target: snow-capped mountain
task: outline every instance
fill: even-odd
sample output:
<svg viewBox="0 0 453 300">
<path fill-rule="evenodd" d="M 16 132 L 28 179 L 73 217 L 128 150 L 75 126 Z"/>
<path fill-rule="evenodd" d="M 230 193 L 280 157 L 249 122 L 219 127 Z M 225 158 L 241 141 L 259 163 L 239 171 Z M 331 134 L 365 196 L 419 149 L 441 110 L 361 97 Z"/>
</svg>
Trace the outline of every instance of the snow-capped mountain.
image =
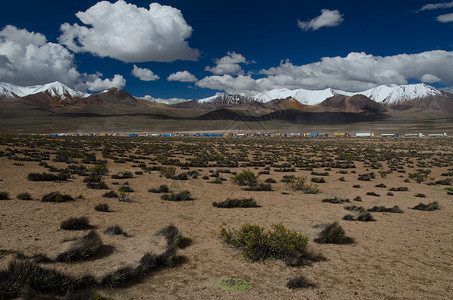
<svg viewBox="0 0 453 300">
<path fill-rule="evenodd" d="M 442 94 L 442 92 L 428 85 L 424 84 L 412 84 L 410 85 L 382 85 L 372 89 L 358 93 L 364 95 L 377 102 L 390 105 L 395 104 L 399 104 L 406 101 L 426 98 L 432 96 L 437 96 Z"/>
<path fill-rule="evenodd" d="M 205 104 L 219 105 L 228 106 L 238 105 L 253 102 L 262 102 L 262 100 L 254 97 L 247 97 L 239 95 L 228 95 L 221 93 L 219 93 L 214 96 L 198 100 L 198 103 Z"/>
<path fill-rule="evenodd" d="M 23 87 L 7 83 L 0 83 L 0 98 L 6 98 L 23 97 L 43 92 L 48 94 L 52 97 L 61 98 L 59 99 L 70 98 L 84 98 L 89 96 L 89 94 L 84 93 L 76 91 L 57 81 L 43 85 L 27 86 Z"/>
<path fill-rule="evenodd" d="M 276 89 L 258 94 L 253 97 L 258 99 L 262 99 L 265 103 L 276 99 L 285 99 L 289 97 L 293 98 L 305 105 L 316 105 L 328 98 L 338 94 L 342 94 L 348 96 L 353 94 L 347 92 L 331 89 L 322 90 L 314 90 L 298 89 L 294 90 L 284 89 Z"/>
<path fill-rule="evenodd" d="M 312 90 L 298 89 L 294 90 L 284 89 L 275 89 L 255 95 L 254 98 L 260 99 L 266 102 L 276 99 L 284 99 L 291 97 L 306 105 L 317 105 L 326 99 L 339 94 L 347 96 L 363 95 L 377 102 L 390 105 L 393 104 L 399 104 L 405 101 L 426 98 L 426 97 L 442 95 L 444 93 L 426 84 L 410 84 L 408 85 L 383 85 L 361 92 L 349 92 L 331 89 L 319 90 Z"/>
</svg>

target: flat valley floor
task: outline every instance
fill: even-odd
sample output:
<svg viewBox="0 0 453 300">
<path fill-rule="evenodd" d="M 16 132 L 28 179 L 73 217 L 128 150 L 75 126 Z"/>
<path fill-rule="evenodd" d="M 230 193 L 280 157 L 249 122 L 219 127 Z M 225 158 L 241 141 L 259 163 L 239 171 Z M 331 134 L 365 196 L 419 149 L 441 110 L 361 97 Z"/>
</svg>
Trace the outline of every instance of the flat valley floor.
<svg viewBox="0 0 453 300">
<path fill-rule="evenodd" d="M 178 252 L 179 257 L 175 266 L 160 269 L 141 278 L 128 281 L 115 288 L 94 287 L 100 294 L 119 299 L 453 299 L 453 138 L 305 139 L 301 138 L 185 139 L 90 137 L 56 137 L 0 136 L 0 192 L 6 192 L 10 200 L 0 200 L 0 270 L 5 270 L 12 260 L 29 258 L 42 253 L 49 257 L 64 250 L 69 239 L 86 235 L 89 230 L 60 230 L 61 222 L 71 217 L 88 217 L 92 229 L 100 235 L 104 245 L 102 252 L 84 261 L 68 263 L 39 263 L 40 267 L 57 270 L 72 276 L 91 275 L 97 278 L 138 261 L 144 254 L 159 248 L 153 233 L 172 223 L 179 229 L 186 242 Z M 327 260 L 297 267 L 287 267 L 282 260 L 250 261 L 244 258 L 239 251 L 225 244 L 220 237 L 220 228 L 238 228 L 246 223 L 270 228 L 275 223 L 309 237 L 309 247 L 324 254 Z M 313 241 L 321 231 L 316 225 L 338 221 L 354 244 L 320 244 Z M 400 207 L 404 213 L 372 212 L 375 221 L 367 222 L 344 220 L 343 216 L 352 213 L 344 208 L 352 204 L 367 209 L 375 206 Z M 260 177 L 258 182 L 271 181 L 272 191 L 247 191 L 232 182 L 233 173 L 251 170 Z M 319 194 L 312 194 L 291 190 L 285 182 L 285 176 L 306 177 L 309 184 L 312 178 L 323 178 L 326 183 L 318 183 Z M 189 190 L 194 200 L 179 202 L 161 200 L 161 194 L 148 191 L 166 184 L 172 192 Z M 260 208 L 216 208 L 212 204 L 229 198 L 254 198 Z M 102 163 L 109 171 L 100 177 L 109 189 L 90 189 L 84 179 Z M 247 291 L 226 291 L 215 283 L 230 276 L 251 283 Z M 26 178 L 31 173 L 58 174 L 62 172 L 71 176 L 65 181 L 31 181 Z M 73 196 L 75 200 L 61 203 L 41 202 L 43 195 L 56 191 Z M 303 275 L 316 286 L 310 288 L 290 289 L 286 287 L 288 280 Z M 426 204 L 438 201 L 440 210 L 424 211 L 412 209 L 420 203 Z M 117 224 L 129 235 L 106 235 L 104 229 Z M 111 190 L 131 201 L 127 202 L 102 196 Z M 162 167 L 176 166 L 173 178 L 163 176 Z M 96 211 L 94 207 L 102 203 L 109 204 L 109 212 Z M 33 200 L 20 200 L 15 197 L 21 193 L 29 193 Z M 323 202 L 324 198 L 349 200 L 342 203 Z M 133 191 L 121 194 L 119 188 L 129 186 Z M 176 176 L 186 171 L 187 178 Z M 407 191 L 392 190 L 407 187 Z"/>
</svg>

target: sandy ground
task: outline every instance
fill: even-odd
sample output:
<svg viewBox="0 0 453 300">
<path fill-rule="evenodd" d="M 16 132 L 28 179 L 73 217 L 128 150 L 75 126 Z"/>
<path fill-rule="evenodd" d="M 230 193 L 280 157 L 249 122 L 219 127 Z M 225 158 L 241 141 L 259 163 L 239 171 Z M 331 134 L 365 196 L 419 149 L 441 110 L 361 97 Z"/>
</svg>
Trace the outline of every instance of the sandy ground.
<svg viewBox="0 0 453 300">
<path fill-rule="evenodd" d="M 277 180 L 271 192 L 248 192 L 230 182 L 231 174 L 220 174 L 227 180 L 220 184 L 212 184 L 201 178 L 212 170 L 227 168 L 190 168 L 201 172 L 198 178 L 185 181 L 166 179 L 154 171 L 123 180 L 112 179 L 110 175 L 123 171 L 139 171 L 134 162 L 116 163 L 109 159 L 107 165 L 110 171 L 103 179 L 113 191 L 126 181 L 135 190 L 129 196 L 133 201 L 128 203 L 102 197 L 106 190 L 87 190 L 82 176 L 76 175 L 67 182 L 32 182 L 27 180 L 27 173 L 48 171 L 37 162 L 15 161 L 3 156 L 0 160 L 0 191 L 7 191 L 13 200 L 0 201 L 0 249 L 20 251 L 27 255 L 58 252 L 63 240 L 84 235 L 89 231 L 66 231 L 60 229 L 60 223 L 70 217 L 87 216 L 107 247 L 103 256 L 85 262 L 45 265 L 73 275 L 92 274 L 98 276 L 134 262 L 152 248 L 152 236 L 159 229 L 170 224 L 177 226 L 192 243 L 180 251 L 182 263 L 149 275 L 139 282 L 133 282 L 122 288 L 99 290 L 102 294 L 118 299 L 453 299 L 453 197 L 444 190 L 447 186 L 403 182 L 417 167 L 417 159 L 413 159 L 414 169 L 409 168 L 410 162 L 404 164 L 407 173 L 394 172 L 383 178 L 378 174 L 373 181 L 357 181 L 358 174 L 369 172 L 363 162 L 354 161 L 356 168 L 347 170 L 348 174 L 338 174 L 339 169 L 332 168 L 325 178 L 327 182 L 319 185 L 321 194 L 308 195 L 298 191 L 291 191 L 279 180 L 285 175 L 318 177 L 298 168 L 292 173 L 275 172 L 271 166 L 270 175 L 262 175 L 260 179 L 273 178 Z M 247 223 L 269 227 L 278 223 L 310 237 L 309 247 L 324 253 L 329 260 L 302 267 L 287 267 L 282 261 L 268 262 L 249 262 L 235 250 L 224 244 L 219 237 L 220 227 L 235 228 Z M 407 152 L 410 148 L 427 153 L 425 162 L 435 162 L 439 153 L 453 153 L 453 140 L 447 139 L 441 141 L 425 139 L 393 141 L 350 139 L 341 143 L 352 148 Z M 295 151 L 299 151 L 306 157 L 324 158 L 333 157 L 334 142 L 303 140 L 299 142 L 282 140 L 281 144 L 272 148 L 277 154 L 281 153 L 281 163 Z M 318 244 L 312 241 L 320 231 L 312 226 L 338 221 L 355 243 L 348 245 Z M 351 204 L 370 208 L 376 205 L 390 207 L 397 205 L 404 209 L 404 214 L 374 213 L 375 222 L 346 221 L 341 218 L 348 213 L 343 207 Z M 160 194 L 149 193 L 148 189 L 157 187 L 167 183 L 173 191 L 190 190 L 195 200 L 185 202 L 171 202 L 160 200 Z M 253 196 L 261 208 L 220 209 L 212 206 L 212 202 Z M 216 281 L 228 277 L 239 278 L 250 282 L 250 288 L 244 292 L 224 291 L 216 285 Z M 83 195 L 83 199 L 64 203 L 45 203 L 36 200 L 54 190 L 74 196 Z M 292 290 L 286 287 L 287 280 L 303 274 L 317 286 L 313 288 Z M 266 154 L 267 144 L 256 140 L 241 143 L 241 147 L 250 148 L 249 157 L 256 153 Z M 428 166 L 436 180 L 446 179 L 440 175 L 453 168 L 453 158 L 443 166 Z M 420 202 L 427 203 L 435 201 L 440 203 L 441 210 L 429 212 L 410 209 Z M 102 230 L 113 225 L 120 225 L 131 237 L 104 235 Z M 350 199 L 352 203 L 340 204 L 325 203 L 320 200 L 332 195 Z M 112 212 L 96 212 L 93 207 L 100 203 L 108 203 Z M 408 192 L 394 192 L 394 196 L 386 196 L 390 187 L 409 187 Z M 29 201 L 17 200 L 15 195 L 28 191 L 35 200 Z M 26 148 L 10 144 L 0 146 L 0 151 L 8 152 L 7 148 L 21 150 Z M 5 268 L 12 255 L 2 255 L 0 259 L 0 267 Z M 46 161 L 50 165 L 64 169 L 68 164 Z M 43 145 L 36 149 L 52 152 L 56 150 Z M 187 153 L 178 153 L 180 159 L 192 156 Z M 371 191 L 378 193 L 380 197 L 365 195 Z M 352 201 L 357 196 L 362 196 L 363 202 Z M 413 197 L 418 193 L 426 194 L 426 198 Z M 248 168 L 228 168 L 237 172 Z M 381 161 L 384 170 L 388 169 L 386 161 Z M 376 188 L 382 182 L 388 188 Z M 256 173 L 264 168 L 260 167 L 252 170 Z M 325 167 L 314 170 L 323 173 Z M 102 159 L 100 150 L 94 152 Z M 238 151 L 230 148 L 227 143 L 227 151 Z M 363 188 L 352 188 L 359 183 Z"/>
</svg>

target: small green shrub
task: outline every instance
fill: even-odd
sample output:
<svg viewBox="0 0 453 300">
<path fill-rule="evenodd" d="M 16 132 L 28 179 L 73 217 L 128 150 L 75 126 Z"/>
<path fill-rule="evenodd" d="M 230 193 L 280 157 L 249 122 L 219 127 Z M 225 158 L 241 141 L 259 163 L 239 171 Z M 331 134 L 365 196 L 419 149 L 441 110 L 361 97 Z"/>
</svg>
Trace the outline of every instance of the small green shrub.
<svg viewBox="0 0 453 300">
<path fill-rule="evenodd" d="M 252 170 L 243 170 L 243 171 L 232 177 L 232 179 L 233 183 L 238 185 L 241 186 L 255 186 L 259 183 L 258 182 L 259 175 L 255 175 Z"/>
<path fill-rule="evenodd" d="M 95 210 L 101 212 L 108 212 L 109 210 L 109 205 L 105 203 L 100 203 L 102 204 L 99 204 L 95 206 Z"/>
<path fill-rule="evenodd" d="M 389 191 L 407 191 L 409 190 L 408 187 L 397 187 L 399 188 L 394 187 L 389 189 L 391 190 Z"/>
<path fill-rule="evenodd" d="M 291 265 L 296 265 L 300 264 L 304 261 L 318 261 L 323 259 L 323 256 L 314 254 L 307 249 L 308 242 L 308 238 L 298 233 L 288 230 L 282 225 L 272 225 L 272 230 L 265 230 L 265 228 L 255 225 L 247 224 L 238 229 L 234 229 L 227 230 L 221 226 L 221 236 L 226 243 L 241 250 L 241 254 L 248 259 L 255 261 L 264 260 L 270 258 L 276 259 L 297 258 L 297 262 L 291 261 Z"/>
<path fill-rule="evenodd" d="M 97 253 L 103 245 L 102 241 L 98 234 L 94 231 L 90 231 L 87 235 L 75 240 L 67 251 L 61 253 L 57 256 L 56 260 L 60 262 L 68 262 L 79 261 L 89 257 Z"/>
<path fill-rule="evenodd" d="M 218 202 L 214 202 L 211 204 L 215 207 L 222 208 L 238 208 L 255 207 L 259 207 L 256 202 L 257 201 L 252 198 L 247 198 L 249 199 L 228 199 L 224 201 L 217 203 Z"/>
<path fill-rule="evenodd" d="M 169 193 L 170 191 L 169 187 L 167 186 L 169 185 L 160 185 L 159 188 L 153 188 L 149 190 L 149 192 L 156 193 Z"/>
<path fill-rule="evenodd" d="M 118 174 L 115 174 L 111 176 L 111 178 L 116 179 L 126 179 L 133 178 L 133 176 L 132 172 L 128 171 L 124 171 L 122 172 L 118 172 Z"/>
<path fill-rule="evenodd" d="M 290 279 L 286 284 L 287 288 L 292 289 L 308 288 L 312 287 L 316 287 L 316 285 L 315 284 L 310 282 L 306 277 L 302 276 L 298 276 L 298 277 Z"/>
<path fill-rule="evenodd" d="M 432 202 L 428 204 L 419 203 L 419 204 L 412 208 L 412 209 L 424 211 L 430 211 L 439 210 L 440 208 L 440 206 L 438 202 L 436 201 L 437 202 Z"/>
<path fill-rule="evenodd" d="M 91 298 L 88 300 L 114 300 L 114 298 L 110 297 L 103 296 L 103 295 L 97 292 L 93 292 L 93 294 Z"/>
<path fill-rule="evenodd" d="M 117 198 L 119 197 L 117 193 L 114 191 L 111 191 L 104 193 L 103 197 L 108 198 Z"/>
<path fill-rule="evenodd" d="M 61 202 L 65 202 L 74 200 L 75 199 L 71 196 L 66 194 L 62 194 L 59 192 L 52 192 L 47 194 L 42 197 L 42 202 L 56 202 L 60 203 Z"/>
<path fill-rule="evenodd" d="M 92 189 L 109 189 L 108 185 L 103 181 L 99 181 L 101 182 L 89 182 L 86 184 L 87 188 Z"/>
<path fill-rule="evenodd" d="M 317 238 L 316 237 L 315 242 L 321 243 L 342 244 L 347 244 L 352 243 L 354 242 L 352 238 L 346 236 L 345 232 L 341 225 L 337 222 L 333 222 L 335 223 L 327 224 L 325 227 L 319 234 Z"/>
<path fill-rule="evenodd" d="M 311 177 L 311 182 L 316 183 L 326 183 L 326 180 L 322 177 L 313 177 L 312 179 Z"/>
<path fill-rule="evenodd" d="M 64 174 L 59 174 L 57 175 L 49 173 L 31 173 L 27 175 L 27 179 L 30 181 L 64 181 L 68 179 L 68 176 Z"/>
<path fill-rule="evenodd" d="M 22 193 L 21 193 L 17 195 L 17 199 L 22 200 L 32 200 L 32 198 L 30 194 L 26 192 Z M 1 195 L 0 197 L 1 199 Z"/>
<path fill-rule="evenodd" d="M 380 197 L 380 195 L 374 192 L 367 192 L 366 195 L 378 197 Z"/>
<path fill-rule="evenodd" d="M 159 170 L 159 173 L 165 177 L 165 178 L 169 178 L 173 177 L 176 173 L 177 168 L 174 166 L 161 166 Z"/>
<path fill-rule="evenodd" d="M 126 232 L 124 232 L 122 228 L 120 226 L 116 225 L 115 226 L 111 226 L 107 227 L 104 231 L 104 234 L 115 235 L 121 235 L 128 236 Z"/>
<path fill-rule="evenodd" d="M 243 280 L 235 278 L 225 278 L 216 282 L 216 285 L 220 287 L 225 290 L 234 291 L 245 291 L 250 287 L 249 283 Z"/>
<path fill-rule="evenodd" d="M 79 218 L 70 218 L 66 220 L 61 223 L 60 228 L 66 230 L 83 230 L 88 229 L 90 228 L 89 219 L 86 217 L 81 217 Z"/>
<path fill-rule="evenodd" d="M 10 197 L 8 192 L 3 191 L 1 192 L 0 193 L 0 200 L 10 200 Z"/>
<path fill-rule="evenodd" d="M 387 208 L 383 206 L 375 206 L 369 209 L 368 210 L 368 211 L 373 212 L 381 212 L 398 213 L 403 213 L 403 210 L 398 206 L 394 206 L 391 208 Z"/>
<path fill-rule="evenodd" d="M 161 198 L 162 200 L 171 201 L 185 201 L 194 200 L 191 196 L 191 195 L 190 191 L 186 190 L 185 190 L 178 193 L 174 193 L 166 194 L 162 195 Z"/>
<path fill-rule="evenodd" d="M 244 190 L 249 191 L 272 191 L 272 185 L 269 183 L 260 183 L 260 184 L 253 186 L 251 186 L 244 188 Z"/>
<path fill-rule="evenodd" d="M 320 192 L 319 187 L 315 184 L 306 184 L 306 177 L 292 177 L 288 179 L 286 183 L 287 188 L 294 191 L 302 191 L 307 194 L 316 194 Z"/>
<path fill-rule="evenodd" d="M 417 193 L 419 194 L 415 194 L 414 197 L 422 198 L 426 198 L 426 195 L 422 193 Z"/>
<path fill-rule="evenodd" d="M 321 201 L 324 202 L 336 204 L 339 204 L 351 202 L 350 201 L 349 199 L 344 199 L 337 196 L 331 196 L 330 198 L 326 198 Z"/>
</svg>

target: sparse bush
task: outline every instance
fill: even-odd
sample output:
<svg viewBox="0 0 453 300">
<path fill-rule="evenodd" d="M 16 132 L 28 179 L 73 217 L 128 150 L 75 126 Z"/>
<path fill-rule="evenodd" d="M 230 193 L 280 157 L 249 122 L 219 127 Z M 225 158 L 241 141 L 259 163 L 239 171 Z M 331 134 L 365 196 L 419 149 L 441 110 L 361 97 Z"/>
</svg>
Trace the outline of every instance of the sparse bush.
<svg viewBox="0 0 453 300">
<path fill-rule="evenodd" d="M 440 206 L 438 202 L 436 201 L 437 202 L 432 202 L 428 204 L 419 203 L 419 204 L 412 208 L 412 209 L 424 211 L 430 211 L 439 210 L 440 208 Z"/>
<path fill-rule="evenodd" d="M 336 204 L 339 204 L 347 202 L 350 202 L 349 199 L 343 199 L 337 196 L 331 196 L 330 198 L 326 198 L 321 201 L 324 202 Z"/>
<path fill-rule="evenodd" d="M 65 202 L 74 200 L 75 199 L 71 196 L 66 194 L 62 194 L 59 192 L 52 192 L 47 194 L 42 197 L 42 202 Z"/>
<path fill-rule="evenodd" d="M 268 258 L 281 259 L 291 258 L 291 265 L 301 264 L 305 261 L 318 261 L 325 258 L 320 254 L 314 254 L 307 249 L 308 242 L 308 238 L 298 233 L 288 230 L 282 225 L 272 225 L 272 231 L 256 225 L 245 224 L 240 228 L 227 230 L 221 227 L 221 236 L 226 243 L 236 248 L 240 249 L 243 256 L 253 261 L 264 260 Z M 294 262 L 295 258 L 298 261 Z"/>
<path fill-rule="evenodd" d="M 318 236 L 315 240 L 315 242 L 321 243 L 342 244 L 346 244 L 353 243 L 353 239 L 349 237 L 347 237 L 344 230 L 340 224 L 337 223 L 339 222 L 333 222 L 335 223 L 327 224 L 324 229 L 324 230 L 321 231 Z"/>
<path fill-rule="evenodd" d="M 61 253 L 57 256 L 56 260 L 62 262 L 70 262 L 82 260 L 91 256 L 98 252 L 98 251 L 103 245 L 102 241 L 98 234 L 94 231 L 90 231 L 88 234 L 82 237 L 75 240 L 67 251 Z"/>
<path fill-rule="evenodd" d="M 109 171 L 106 165 L 104 164 L 97 164 L 90 168 L 90 172 L 94 173 L 92 174 L 104 175 L 108 173 Z"/>
<path fill-rule="evenodd" d="M 325 179 L 322 177 L 313 177 L 312 179 L 311 177 L 311 182 L 318 183 L 326 183 Z"/>
<path fill-rule="evenodd" d="M 272 185 L 269 183 L 260 183 L 260 184 L 253 186 L 251 186 L 244 188 L 244 190 L 249 191 L 272 191 Z"/>
<path fill-rule="evenodd" d="M 89 276 L 81 277 L 71 277 L 60 273 L 54 270 L 45 269 L 30 261 L 26 261 L 12 260 L 9 264 L 6 270 L 0 273 L 0 297 L 5 299 L 10 298 L 16 298 L 24 288 L 29 288 L 41 292 L 48 292 L 50 291 L 59 295 L 63 295 L 69 291 L 73 291 L 81 288 L 85 288 L 91 285 L 95 282 L 94 278 Z"/>
<path fill-rule="evenodd" d="M 426 195 L 422 193 L 417 193 L 419 194 L 415 194 L 414 197 L 425 198 L 426 198 Z"/>
<path fill-rule="evenodd" d="M 300 190 L 307 194 L 316 194 L 320 192 L 319 187 L 315 184 L 306 184 L 306 177 L 293 177 L 288 180 L 286 184 L 289 189 L 295 191 L 296 191 Z"/>
<path fill-rule="evenodd" d="M 157 193 L 169 193 L 170 191 L 168 185 L 160 185 L 159 188 L 153 188 L 148 191 L 148 192 Z"/>
<path fill-rule="evenodd" d="M 358 176 L 358 180 L 365 181 L 372 181 L 370 180 L 375 179 L 375 175 L 376 176 L 374 172 L 370 172 L 372 173 L 361 174 Z"/>
<path fill-rule="evenodd" d="M 298 276 L 298 277 L 290 279 L 286 284 L 287 288 L 292 289 L 308 288 L 312 287 L 316 287 L 316 284 L 310 282 L 306 277 L 302 276 Z"/>
<path fill-rule="evenodd" d="M 378 197 L 380 197 L 380 195 L 374 192 L 367 192 L 366 195 Z"/>
<path fill-rule="evenodd" d="M 108 198 L 118 198 L 118 194 L 114 191 L 110 191 L 105 193 L 104 193 L 103 197 Z"/>
<path fill-rule="evenodd" d="M 95 206 L 95 210 L 101 212 L 108 212 L 109 210 L 109 205 L 105 203 L 100 203 L 102 204 L 99 204 Z"/>
<path fill-rule="evenodd" d="M 159 173 L 165 177 L 165 178 L 169 178 L 173 177 L 176 173 L 177 168 L 174 166 L 161 166 L 159 170 Z"/>
<path fill-rule="evenodd" d="M 408 175 L 409 179 L 411 179 L 420 184 L 421 183 L 427 179 L 428 176 L 429 175 L 423 172 L 419 171 L 415 173 L 409 173 Z"/>
<path fill-rule="evenodd" d="M 21 193 L 17 195 L 17 199 L 22 200 L 32 200 L 32 198 L 30 194 L 26 192 L 22 193 Z M 1 196 L 0 194 L 0 198 L 1 200 Z"/>
<path fill-rule="evenodd" d="M 249 199 L 228 199 L 224 201 L 217 203 L 218 202 L 214 202 L 211 204 L 215 207 L 222 208 L 238 208 L 255 207 L 259 207 L 256 202 L 257 201 L 252 198 L 247 198 Z"/>
<path fill-rule="evenodd" d="M 161 198 L 162 200 L 171 201 L 184 201 L 193 200 L 193 197 L 192 199 L 191 195 L 190 191 L 186 190 L 185 190 L 178 193 L 174 193 L 166 194 L 162 195 Z"/>
<path fill-rule="evenodd" d="M 271 178 L 268 178 L 263 182 L 268 183 L 276 183 L 277 181 L 275 179 Z"/>
<path fill-rule="evenodd" d="M 391 188 L 390 191 L 408 191 L 408 187 L 397 187 L 399 188 L 393 187 L 395 188 Z"/>
<path fill-rule="evenodd" d="M 121 235 L 128 236 L 126 232 L 124 232 L 122 228 L 120 226 L 116 225 L 114 226 L 107 227 L 104 231 L 104 234 L 115 235 Z"/>
<path fill-rule="evenodd" d="M 92 189 L 108 189 L 108 185 L 103 181 L 99 181 L 101 182 L 89 182 L 86 184 L 87 188 Z"/>
<path fill-rule="evenodd" d="M 84 178 L 83 182 L 87 183 L 91 183 L 100 182 L 102 178 L 102 176 L 98 174 L 92 173 L 90 175 L 85 178 Z"/>
<path fill-rule="evenodd" d="M 394 206 L 391 208 L 387 208 L 383 206 L 377 207 L 379 206 L 375 206 L 369 209 L 368 210 L 368 211 L 373 212 L 381 212 L 398 213 L 403 213 L 403 210 L 398 206 Z"/>
<path fill-rule="evenodd" d="M 90 229 L 89 220 L 87 217 L 81 217 L 79 218 L 70 218 L 66 220 L 61 223 L 60 228 L 66 230 L 81 230 Z"/>
<path fill-rule="evenodd" d="M 375 221 L 375 220 L 371 213 L 367 212 L 362 212 L 364 213 L 360 213 L 357 217 L 357 221 L 367 222 L 371 221 Z"/>
<path fill-rule="evenodd" d="M 232 179 L 233 183 L 234 183 L 241 186 L 255 186 L 258 184 L 258 180 L 259 176 L 256 175 L 252 172 L 254 171 L 247 170 L 243 170 L 243 171 L 232 177 Z"/>
<path fill-rule="evenodd" d="M 10 193 L 4 191 L 0 192 L 0 200 L 10 200 L 9 194 Z"/>
<path fill-rule="evenodd" d="M 27 179 L 30 181 L 65 181 L 68 179 L 68 175 L 64 174 L 59 174 L 57 175 L 49 173 L 30 173 L 27 175 Z"/>
<path fill-rule="evenodd" d="M 112 179 L 126 179 L 133 178 L 133 176 L 132 172 L 128 171 L 124 171 L 122 172 L 118 172 L 118 173 L 111 176 Z"/>
<path fill-rule="evenodd" d="M 353 199 L 355 201 L 361 202 L 362 200 L 361 196 L 358 196 Z"/>
</svg>

